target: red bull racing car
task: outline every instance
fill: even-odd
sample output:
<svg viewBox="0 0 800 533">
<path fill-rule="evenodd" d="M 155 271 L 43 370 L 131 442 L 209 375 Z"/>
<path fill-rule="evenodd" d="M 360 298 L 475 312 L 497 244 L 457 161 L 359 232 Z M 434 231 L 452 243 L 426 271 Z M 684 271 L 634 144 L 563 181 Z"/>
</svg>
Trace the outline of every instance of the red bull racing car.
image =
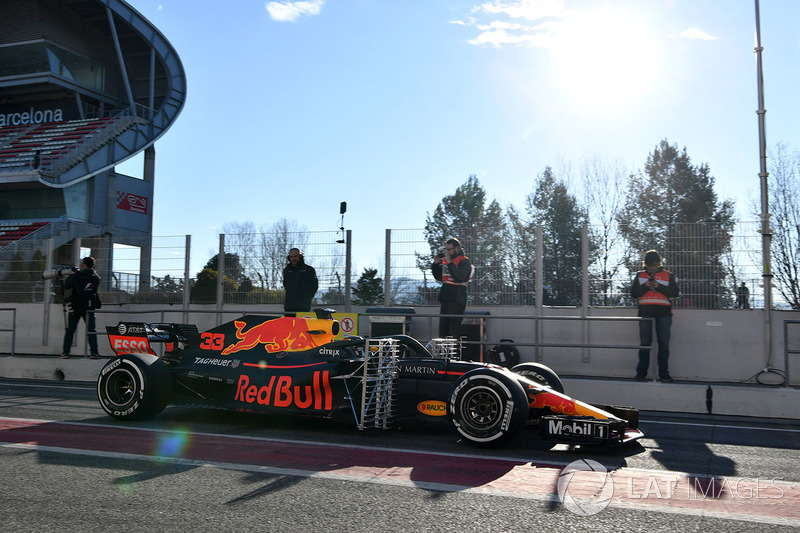
<svg viewBox="0 0 800 533">
<path fill-rule="evenodd" d="M 609 445 L 627 442 L 643 436 L 638 429 L 638 410 L 629 407 L 593 406 L 565 395 L 561 381 L 551 369 L 538 363 L 523 363 L 511 368 L 460 360 L 458 342 L 452 339 L 434 339 L 426 347 L 410 336 L 400 335 L 373 338 L 351 337 L 335 341 L 339 328 L 328 310 L 316 310 L 317 318 L 269 317 L 248 315 L 201 333 L 195 325 L 129 322 L 106 327 L 112 348 L 117 355 L 102 368 L 97 383 L 98 400 L 107 414 L 122 421 L 155 416 L 169 404 L 201 404 L 233 410 L 321 417 L 353 423 L 360 429 L 390 427 L 397 421 L 417 418 L 448 421 L 462 438 L 478 446 L 499 446 L 528 426 L 538 426 L 540 438 L 554 442 Z"/>
</svg>

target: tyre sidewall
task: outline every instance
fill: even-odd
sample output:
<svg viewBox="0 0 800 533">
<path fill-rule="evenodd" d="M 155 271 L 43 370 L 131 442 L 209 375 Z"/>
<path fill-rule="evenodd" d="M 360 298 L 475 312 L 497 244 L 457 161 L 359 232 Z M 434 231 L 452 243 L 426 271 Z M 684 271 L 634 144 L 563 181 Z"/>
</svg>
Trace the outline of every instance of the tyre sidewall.
<svg viewBox="0 0 800 533">
<path fill-rule="evenodd" d="M 528 404 L 524 389 L 514 378 L 501 371 L 488 368 L 481 368 L 469 372 L 460 378 L 452 387 L 448 403 L 448 418 L 458 433 L 474 445 L 485 447 L 497 446 L 508 441 L 517 435 L 524 425 L 528 417 Z M 488 406 L 492 408 L 492 413 L 485 416 L 486 421 L 478 420 L 474 415 L 474 402 L 481 398 L 488 401 Z"/>
<path fill-rule="evenodd" d="M 115 418 L 122 420 L 133 420 L 150 417 L 164 409 L 169 399 L 169 371 L 163 361 L 155 357 L 147 362 L 137 355 L 122 355 L 108 362 L 101 371 L 97 384 L 97 393 L 99 402 L 106 413 Z M 129 398 L 123 400 L 120 387 L 129 386 Z"/>
<path fill-rule="evenodd" d="M 564 393 L 564 387 L 563 383 L 557 374 L 551 369 L 545 365 L 533 362 L 527 362 L 515 366 L 510 370 L 515 373 L 523 376 L 539 384 L 544 385 L 560 393 Z"/>
</svg>

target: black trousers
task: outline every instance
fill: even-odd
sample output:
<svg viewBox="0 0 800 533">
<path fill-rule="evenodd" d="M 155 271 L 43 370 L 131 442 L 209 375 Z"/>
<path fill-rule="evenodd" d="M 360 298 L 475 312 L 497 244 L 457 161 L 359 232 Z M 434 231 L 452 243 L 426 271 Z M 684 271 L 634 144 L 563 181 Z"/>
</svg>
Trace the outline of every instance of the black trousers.
<svg viewBox="0 0 800 533">
<path fill-rule="evenodd" d="M 67 326 L 63 342 L 62 354 L 69 354 L 71 349 L 73 338 L 79 322 L 82 317 L 86 324 L 88 336 L 88 341 L 91 355 L 98 354 L 98 345 L 97 336 L 90 333 L 95 333 L 95 313 L 92 311 L 77 311 L 73 310 L 68 313 Z"/>
<path fill-rule="evenodd" d="M 439 337 L 442 338 L 448 337 L 459 338 L 461 328 L 462 316 L 456 317 L 440 317 L 439 324 Z M 466 303 L 447 302 L 440 302 L 440 314 L 463 315 L 466 307 Z"/>
</svg>

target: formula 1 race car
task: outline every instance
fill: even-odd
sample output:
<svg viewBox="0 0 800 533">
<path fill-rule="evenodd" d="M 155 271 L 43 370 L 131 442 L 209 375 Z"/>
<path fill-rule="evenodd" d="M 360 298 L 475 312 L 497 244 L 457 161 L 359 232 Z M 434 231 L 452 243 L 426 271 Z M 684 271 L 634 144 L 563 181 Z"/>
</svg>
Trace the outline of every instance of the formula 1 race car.
<svg viewBox="0 0 800 533">
<path fill-rule="evenodd" d="M 454 339 L 433 339 L 426 347 L 410 336 L 400 335 L 373 338 L 351 337 L 334 341 L 340 327 L 328 310 L 315 310 L 317 318 L 269 317 L 248 315 L 201 333 L 194 325 L 157 323 L 125 322 L 107 328 L 109 340 L 116 355 L 102 368 L 96 385 L 101 408 L 116 419 L 129 420 L 155 416 L 170 403 L 214 406 L 239 411 L 300 415 L 354 422 L 359 429 L 391 427 L 396 421 L 414 419 L 447 420 L 462 437 L 476 446 L 498 446 L 514 437 L 525 425 L 538 426 L 541 439 L 554 442 L 609 445 L 631 441 L 643 435 L 638 429 L 638 410 L 629 407 L 593 406 L 564 395 L 562 382 L 552 369 L 538 363 L 523 363 L 508 369 L 500 366 L 459 360 L 460 344 Z"/>
</svg>

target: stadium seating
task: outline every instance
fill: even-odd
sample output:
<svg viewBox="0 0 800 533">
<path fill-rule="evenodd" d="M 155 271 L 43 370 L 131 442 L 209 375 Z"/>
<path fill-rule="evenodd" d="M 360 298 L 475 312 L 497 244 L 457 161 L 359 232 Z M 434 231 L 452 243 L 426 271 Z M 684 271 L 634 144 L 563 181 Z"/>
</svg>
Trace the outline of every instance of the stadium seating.
<svg viewBox="0 0 800 533">
<path fill-rule="evenodd" d="M 37 168 L 48 169 L 61 159 L 81 145 L 92 142 L 92 137 L 102 127 L 113 121 L 114 117 L 103 117 L 103 118 L 44 123 L 30 126 L 15 126 L 0 128 L 0 171 L 18 171 L 33 170 Z M 37 152 L 39 156 L 39 164 L 35 166 L 35 160 Z"/>
<path fill-rule="evenodd" d="M 20 239 L 47 225 L 49 222 L 43 221 L 38 222 L 28 223 L 13 223 L 9 222 L 5 223 L 0 223 L 0 248 L 7 246 Z"/>
</svg>

